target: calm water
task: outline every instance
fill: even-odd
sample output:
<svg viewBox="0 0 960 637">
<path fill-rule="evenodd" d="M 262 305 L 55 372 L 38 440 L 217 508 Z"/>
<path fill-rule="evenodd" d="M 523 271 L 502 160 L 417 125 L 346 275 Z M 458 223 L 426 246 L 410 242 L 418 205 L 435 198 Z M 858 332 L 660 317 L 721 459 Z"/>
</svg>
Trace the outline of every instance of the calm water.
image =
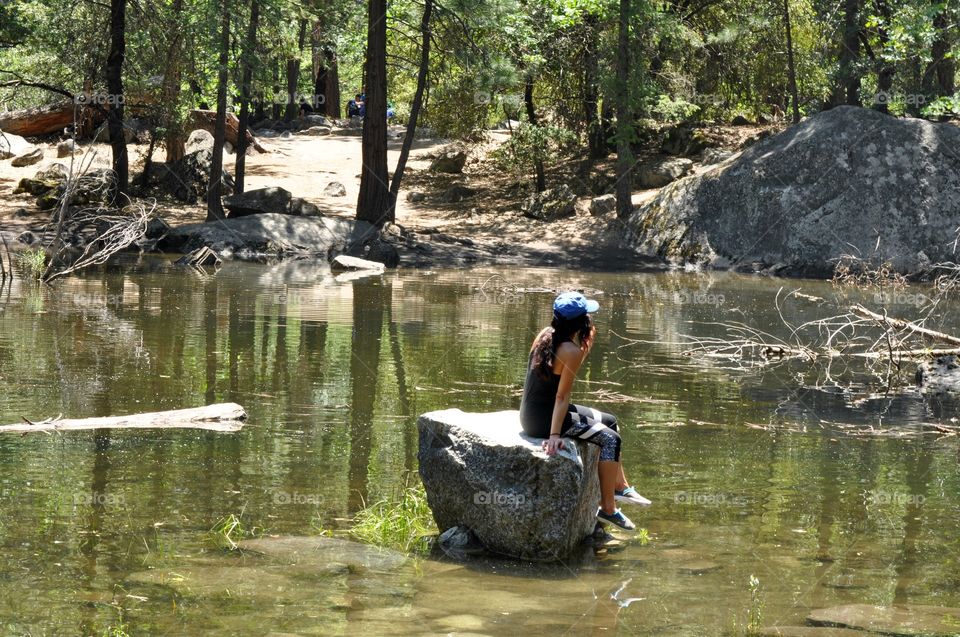
<svg viewBox="0 0 960 637">
<path fill-rule="evenodd" d="M 886 399 L 860 369 L 831 369 L 839 383 L 860 383 L 854 394 L 812 387 L 824 371 L 797 364 L 761 371 L 685 356 L 674 343 L 684 334 L 719 335 L 718 321 L 742 321 L 779 335 L 785 332 L 772 300 L 783 282 L 726 275 L 575 275 L 556 270 L 489 269 L 451 272 L 405 272 L 372 279 L 339 282 L 326 271 L 301 262 L 269 267 L 231 263 L 215 276 L 198 276 L 155 261 L 79 278 L 40 291 L 17 283 L 0 295 L 0 424 L 54 416 L 87 417 L 236 401 L 248 409 L 250 420 L 239 434 L 186 431 L 0 435 L 0 633 L 14 635 L 100 635 L 121 625 L 131 635 L 404 634 L 552 634 L 699 635 L 738 634 L 751 605 L 750 575 L 759 579 L 764 624 L 800 624 L 808 609 L 849 602 L 960 605 L 960 458 L 954 437 L 863 435 L 864 430 L 907 433 L 954 417 L 955 406 L 909 394 Z M 502 286 L 602 289 L 598 340 L 574 398 L 620 416 L 629 476 L 656 504 L 631 514 L 652 538 L 599 558 L 587 553 L 565 565 L 526 565 L 484 560 L 462 566 L 429 560 L 388 573 L 352 568 L 287 569 L 267 560 L 216 550 L 206 536 L 217 520 L 232 513 L 260 533 L 301 535 L 342 528 L 364 502 L 387 496 L 416 477 L 416 414 L 435 409 L 495 410 L 516 407 L 530 340 L 549 317 L 550 294 L 520 293 Z M 785 317 L 796 323 L 826 310 L 800 302 L 785 306 Z M 836 292 L 821 282 L 787 282 L 809 293 L 830 298 Z"/>
</svg>

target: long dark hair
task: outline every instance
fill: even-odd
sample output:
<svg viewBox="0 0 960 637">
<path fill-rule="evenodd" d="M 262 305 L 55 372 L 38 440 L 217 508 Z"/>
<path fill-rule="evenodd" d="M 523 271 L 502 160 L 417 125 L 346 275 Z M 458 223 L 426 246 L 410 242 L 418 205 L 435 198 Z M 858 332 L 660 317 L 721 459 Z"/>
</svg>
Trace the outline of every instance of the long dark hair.
<svg viewBox="0 0 960 637">
<path fill-rule="evenodd" d="M 574 336 L 578 337 L 579 344 L 582 349 L 591 333 L 592 321 L 588 313 L 572 319 L 566 319 L 555 313 L 550 326 L 543 330 L 534 342 L 531 348 L 531 365 L 540 377 L 544 379 L 549 379 L 553 372 L 556 351 L 560 344 L 566 341 L 572 341 Z"/>
</svg>

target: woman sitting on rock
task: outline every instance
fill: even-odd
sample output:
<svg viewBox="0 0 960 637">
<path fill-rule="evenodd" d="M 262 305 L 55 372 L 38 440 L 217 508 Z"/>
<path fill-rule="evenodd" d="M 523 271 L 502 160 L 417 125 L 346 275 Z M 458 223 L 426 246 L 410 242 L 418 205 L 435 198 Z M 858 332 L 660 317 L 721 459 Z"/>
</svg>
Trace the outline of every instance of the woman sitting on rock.
<svg viewBox="0 0 960 637">
<path fill-rule="evenodd" d="M 635 526 L 615 505 L 616 500 L 649 506 L 650 502 L 628 484 L 620 461 L 621 441 L 615 416 L 570 403 L 570 395 L 577 372 L 593 345 L 596 332 L 589 313 L 599 310 L 599 304 L 578 293 L 568 292 L 558 296 L 554 303 L 552 324 L 539 333 L 532 345 L 520 411 L 521 424 L 525 433 L 534 437 L 548 439 L 542 444 L 549 457 L 566 447 L 562 437 L 577 438 L 600 446 L 599 476 L 602 500 L 597 515 L 599 521 L 613 524 L 625 530 L 634 530 Z"/>
</svg>

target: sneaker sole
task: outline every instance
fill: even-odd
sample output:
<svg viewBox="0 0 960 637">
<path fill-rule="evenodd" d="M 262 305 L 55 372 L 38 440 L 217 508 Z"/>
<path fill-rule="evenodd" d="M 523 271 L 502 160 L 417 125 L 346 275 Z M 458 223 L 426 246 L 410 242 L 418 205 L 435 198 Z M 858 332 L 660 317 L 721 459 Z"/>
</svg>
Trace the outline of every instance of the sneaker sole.
<svg viewBox="0 0 960 637">
<path fill-rule="evenodd" d="M 632 532 L 636 531 L 636 527 L 630 528 L 622 526 L 616 523 L 611 520 L 597 516 L 597 521 L 602 524 L 607 525 L 611 525 L 623 531 Z"/>
<path fill-rule="evenodd" d="M 619 502 L 624 502 L 629 503 L 640 506 L 650 506 L 653 502 L 649 500 L 640 496 L 640 500 L 632 498 L 625 496 L 616 495 L 615 500 Z"/>
</svg>

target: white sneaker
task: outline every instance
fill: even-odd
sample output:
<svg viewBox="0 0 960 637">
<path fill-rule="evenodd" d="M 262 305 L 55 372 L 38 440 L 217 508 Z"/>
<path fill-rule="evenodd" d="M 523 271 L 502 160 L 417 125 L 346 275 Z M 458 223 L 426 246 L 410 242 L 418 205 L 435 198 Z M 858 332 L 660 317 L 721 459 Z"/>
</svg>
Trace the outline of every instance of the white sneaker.
<svg viewBox="0 0 960 637">
<path fill-rule="evenodd" d="M 628 486 L 623 489 L 615 491 L 615 498 L 617 501 L 626 502 L 641 506 L 649 506 L 652 502 L 638 493 L 635 488 L 631 486 Z"/>
</svg>

